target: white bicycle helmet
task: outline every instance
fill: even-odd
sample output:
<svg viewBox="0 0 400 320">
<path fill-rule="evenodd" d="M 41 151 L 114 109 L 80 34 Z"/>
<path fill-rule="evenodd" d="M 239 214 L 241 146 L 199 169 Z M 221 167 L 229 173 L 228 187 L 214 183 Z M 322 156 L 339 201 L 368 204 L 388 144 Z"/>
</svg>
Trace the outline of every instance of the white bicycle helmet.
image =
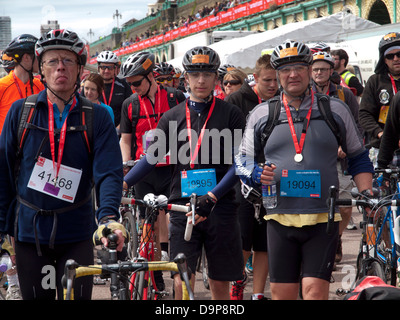
<svg viewBox="0 0 400 320">
<path fill-rule="evenodd" d="M 50 31 L 44 35 L 36 42 L 35 49 L 35 53 L 40 64 L 41 58 L 44 52 L 50 50 L 66 50 L 74 52 L 78 57 L 79 64 L 83 66 L 86 64 L 87 56 L 87 52 L 85 48 L 85 43 L 80 39 L 76 33 L 65 29 L 58 29 Z"/>
<path fill-rule="evenodd" d="M 114 52 L 110 51 L 102 51 L 97 57 L 97 63 L 107 63 L 118 64 L 120 61 L 116 54 Z"/>
<path fill-rule="evenodd" d="M 317 61 L 324 61 L 328 63 L 333 67 L 335 62 L 333 58 L 330 54 L 326 52 L 321 51 L 313 54 L 313 59 L 312 63 L 316 62 Z"/>
<path fill-rule="evenodd" d="M 275 70 L 286 64 L 296 62 L 302 62 L 308 64 L 312 63 L 312 57 L 311 52 L 307 45 L 297 41 L 290 40 L 286 40 L 285 42 L 281 44 L 276 47 L 271 55 L 271 65 Z"/>
</svg>

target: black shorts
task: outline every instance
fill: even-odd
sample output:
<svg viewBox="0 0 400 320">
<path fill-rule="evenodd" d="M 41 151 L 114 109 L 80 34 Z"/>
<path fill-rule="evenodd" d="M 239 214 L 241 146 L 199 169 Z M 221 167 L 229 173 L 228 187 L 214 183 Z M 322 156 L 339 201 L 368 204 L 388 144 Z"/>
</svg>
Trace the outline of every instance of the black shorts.
<svg viewBox="0 0 400 320">
<path fill-rule="evenodd" d="M 237 215 L 237 204 L 232 201 L 217 202 L 213 211 L 207 219 L 194 227 L 192 233 L 191 241 L 184 241 L 184 235 L 187 218 L 184 213 L 176 212 L 170 212 L 170 224 L 169 228 L 170 234 L 170 257 L 173 258 L 179 253 L 184 253 L 188 260 L 188 265 L 193 273 L 196 271 L 197 262 L 201 254 L 203 245 L 205 249 L 208 265 L 208 269 L 209 277 L 214 280 L 225 281 L 233 281 L 243 279 L 243 258 L 240 231 Z"/>
<path fill-rule="evenodd" d="M 254 218 L 255 210 L 253 204 L 252 204 L 244 198 L 240 190 L 240 182 L 236 187 L 236 196 L 239 201 L 239 210 L 238 208 L 239 221 L 241 232 L 242 246 L 244 251 L 251 251 L 252 248 L 255 251 L 267 252 L 267 231 L 266 220 L 263 219 L 263 217 L 266 213 L 265 209 L 262 205 L 258 219 Z"/>
<path fill-rule="evenodd" d="M 338 222 L 334 224 L 334 231 L 333 235 L 328 235 L 326 231 L 327 223 L 322 223 L 311 226 L 307 226 L 300 228 L 284 226 L 273 220 L 268 220 L 267 225 L 268 244 L 269 268 L 270 281 L 274 283 L 298 283 L 301 277 L 314 277 L 330 281 L 338 242 Z"/>
<path fill-rule="evenodd" d="M 168 166 L 154 168 L 144 179 L 139 182 L 134 186 L 135 198 L 139 199 L 143 199 L 146 194 L 151 193 L 155 194 L 156 196 L 160 195 L 164 195 L 168 198 L 170 194 L 171 172 Z M 145 218 L 145 207 L 139 207 L 140 218 Z"/>
</svg>

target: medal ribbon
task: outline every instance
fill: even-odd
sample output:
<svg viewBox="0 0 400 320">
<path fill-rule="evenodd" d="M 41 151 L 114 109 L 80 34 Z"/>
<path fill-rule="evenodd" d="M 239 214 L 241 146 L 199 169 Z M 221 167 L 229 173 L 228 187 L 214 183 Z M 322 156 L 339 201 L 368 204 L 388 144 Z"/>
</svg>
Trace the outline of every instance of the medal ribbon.
<svg viewBox="0 0 400 320">
<path fill-rule="evenodd" d="M 300 139 L 300 144 L 298 141 L 295 130 L 293 120 L 287 100 L 284 94 L 283 94 L 282 98 L 285 109 L 287 116 L 291 134 L 296 152 L 296 154 L 301 154 L 303 149 L 307 130 L 309 125 L 312 111 L 312 107 L 314 100 L 314 93 L 311 89 L 311 104 L 309 110 L 305 119 L 303 120 L 308 120 L 304 122 L 303 128 Z"/>
<path fill-rule="evenodd" d="M 104 102 L 106 104 L 109 106 L 111 106 L 110 104 L 112 99 L 114 87 L 115 81 L 115 80 L 114 78 L 112 84 L 109 97 L 109 101 L 107 103 L 106 97 L 104 91 L 104 89 L 102 93 Z"/>
<path fill-rule="evenodd" d="M 66 136 L 67 122 L 68 114 L 64 122 L 60 132 L 60 136 L 57 163 L 55 157 L 55 151 L 54 128 L 54 114 L 53 105 L 48 98 L 48 108 L 49 118 L 48 123 L 49 135 L 51 154 L 52 156 L 53 166 L 55 173 L 54 184 L 56 184 L 60 168 L 63 155 L 63 151 L 64 149 Z M 75 96 L 73 102 L 69 111 L 70 111 L 76 106 L 77 101 Z"/>
<path fill-rule="evenodd" d="M 395 81 L 392 75 L 390 73 L 389 76 L 391 80 L 393 92 L 394 96 L 396 94 L 398 90 L 397 89 L 397 85 L 396 87 Z"/>
<path fill-rule="evenodd" d="M 190 111 L 188 105 L 188 99 L 186 102 L 186 111 L 187 127 L 188 135 L 190 150 L 190 158 L 191 156 L 190 166 L 193 170 L 194 166 L 194 162 L 198 154 L 204 134 L 207 123 L 212 113 L 215 106 L 215 97 L 213 97 L 213 101 L 212 103 L 205 122 L 201 130 L 200 135 L 197 142 L 196 147 L 193 153 L 192 152 L 192 147 L 191 138 L 192 140 L 191 133 L 191 128 Z"/>
</svg>

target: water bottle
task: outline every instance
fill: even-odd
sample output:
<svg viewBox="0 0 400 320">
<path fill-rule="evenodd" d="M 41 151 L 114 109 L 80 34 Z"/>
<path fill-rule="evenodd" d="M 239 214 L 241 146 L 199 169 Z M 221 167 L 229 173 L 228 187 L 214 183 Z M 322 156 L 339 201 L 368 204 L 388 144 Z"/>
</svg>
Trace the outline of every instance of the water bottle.
<svg viewBox="0 0 400 320">
<path fill-rule="evenodd" d="M 268 183 L 270 184 L 262 184 L 262 195 L 263 205 L 265 209 L 272 209 L 276 207 L 277 205 L 277 199 L 276 182 L 273 180 Z M 269 166 L 272 164 L 268 162 L 264 164 Z"/>
<path fill-rule="evenodd" d="M 12 262 L 10 256 L 6 253 L 5 253 L 1 256 L 0 261 L 0 272 L 4 272 L 3 273 L 12 268 Z"/>
</svg>

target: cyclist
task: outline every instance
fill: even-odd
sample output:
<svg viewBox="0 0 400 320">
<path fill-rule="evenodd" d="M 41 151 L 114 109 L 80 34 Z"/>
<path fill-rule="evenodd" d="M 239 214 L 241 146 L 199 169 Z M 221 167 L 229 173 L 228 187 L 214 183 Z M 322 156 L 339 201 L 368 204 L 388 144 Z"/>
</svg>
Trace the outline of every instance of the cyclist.
<svg viewBox="0 0 400 320">
<path fill-rule="evenodd" d="M 21 34 L 10 42 L 3 52 L 3 60 L 10 60 L 14 62 L 14 70 L 0 80 L 0 133 L 1 133 L 4 121 L 7 113 L 12 103 L 19 99 L 24 98 L 32 94 L 38 93 L 44 89 L 44 87 L 40 80 L 34 77 L 33 74 L 38 72 L 38 65 L 37 60 L 35 57 L 34 48 L 37 38 L 29 34 Z"/>
<path fill-rule="evenodd" d="M 223 84 L 225 92 L 226 97 L 225 98 L 234 92 L 240 89 L 241 86 L 247 77 L 247 75 L 242 71 L 238 69 L 234 69 L 232 70 L 227 72 L 224 77 L 223 80 Z"/>
<path fill-rule="evenodd" d="M 335 134 L 339 134 L 342 147 L 349 159 L 349 169 L 359 190 L 363 191 L 372 189 L 372 166 L 351 113 L 339 99 L 330 99 L 330 108 L 340 132 L 334 132 L 328 124 L 329 119 L 321 119 L 317 101 L 319 97 L 310 89 L 312 56 L 308 46 L 296 41 L 288 40 L 276 47 L 271 56 L 271 64 L 277 71 L 277 77 L 281 92 L 279 97 L 273 98 L 259 106 L 249 115 L 239 154 L 235 157 L 237 170 L 244 182 L 250 186 L 259 187 L 261 183 L 267 184 L 272 180 L 277 181 L 277 207 L 267 211 L 267 234 L 269 269 L 272 299 L 298 299 L 300 278 L 302 286 L 302 295 L 304 299 L 329 299 L 329 284 L 337 246 L 338 232 L 338 222 L 334 224 L 334 235 L 326 234 L 328 210 L 326 200 L 331 185 L 338 185 L 338 175 L 336 167 L 338 144 Z M 272 102 L 280 111 L 279 118 L 265 144 L 261 140 L 269 114 L 269 106 Z M 259 166 L 255 160 L 262 156 L 272 165 Z"/>
<path fill-rule="evenodd" d="M 312 76 L 313 82 L 312 89 L 317 92 L 337 98 L 343 101 L 349 108 L 354 118 L 361 135 L 363 131 L 358 121 L 359 105 L 356 98 L 350 89 L 334 83 L 331 80 L 331 76 L 333 72 L 334 60 L 330 54 L 326 52 L 317 52 L 313 54 L 312 68 Z M 348 196 L 350 193 L 353 186 L 354 186 L 351 177 L 345 174 L 348 165 L 346 155 L 339 145 L 338 154 L 337 168 L 339 175 L 339 196 Z M 340 207 L 340 212 L 342 220 L 339 224 L 339 242 L 335 262 L 340 262 L 342 257 L 342 247 L 341 236 L 344 230 L 349 224 L 351 220 L 352 211 L 352 207 Z"/>
<path fill-rule="evenodd" d="M 80 76 L 86 61 L 87 55 L 84 44 L 77 34 L 68 30 L 51 30 L 36 42 L 35 51 L 39 63 L 41 76 L 47 87 L 36 96 L 35 111 L 27 131 L 22 154 L 17 157 L 17 133 L 24 100 L 18 100 L 12 105 L 6 119 L 0 141 L 0 192 L 2 196 L 0 200 L 0 235 L 8 234 L 14 237 L 20 287 L 23 299 L 53 299 L 57 296 L 62 299 L 62 291 L 61 280 L 66 260 L 71 258 L 83 264 L 93 264 L 93 249 L 92 236 L 97 227 L 93 216 L 91 194 L 93 178 L 100 197 L 96 217 L 100 224 L 99 231 L 107 224 L 118 236 L 119 250 L 124 244 L 124 228 L 112 220 L 119 218 L 118 208 L 122 192 L 122 161 L 118 139 L 110 117 L 106 109 L 93 104 L 94 117 L 86 119 L 92 123 L 93 135 L 90 152 L 83 136 L 89 131 L 77 132 L 81 127 L 81 108 L 92 105 L 87 99 L 81 97 L 77 92 L 80 82 Z M 75 299 L 90 299 L 93 283 L 91 279 L 82 279 L 76 284 L 82 289 L 75 292 Z M 48 274 L 42 274 L 45 266 L 50 267 L 50 276 L 54 278 L 56 287 L 43 285 Z"/>
<path fill-rule="evenodd" d="M 158 139 L 150 146 L 154 151 L 159 150 L 159 154 L 150 151 L 124 178 L 128 186 L 136 183 L 152 170 L 157 161 L 170 149 L 171 167 L 172 171 L 170 201 L 186 205 L 192 192 L 199 195 L 197 200 L 195 224 L 190 242 L 183 240 L 187 218 L 184 214 L 170 211 L 170 252 L 172 258 L 181 251 L 187 256 L 190 269 L 195 272 L 197 262 L 204 245 L 208 262 L 211 295 L 213 299 L 229 299 L 229 281 L 238 280 L 242 277 L 243 260 L 239 232 L 234 191 L 233 187 L 237 180 L 233 167 L 229 163 L 233 159 L 223 159 L 227 150 L 231 151 L 237 141 L 233 137 L 235 132 L 241 136 L 244 125 L 244 116 L 237 107 L 214 97 L 213 91 L 217 81 L 217 74 L 220 63 L 218 54 L 209 47 L 195 47 L 185 53 L 183 60 L 183 66 L 185 70 L 185 78 L 188 84 L 190 98 L 165 113 L 158 123 L 157 130 Z M 175 298 L 180 300 L 182 295 L 179 275 L 174 275 Z M 203 188 L 195 183 L 197 179 L 207 181 Z M 191 279 L 194 285 L 194 273 Z M 220 135 L 224 132 L 224 138 Z"/>
<path fill-rule="evenodd" d="M 241 231 L 244 261 L 247 261 L 251 255 L 251 251 L 253 248 L 253 300 L 264 298 L 264 290 L 268 272 L 267 238 L 266 237 L 266 221 L 262 218 L 265 214 L 265 209 L 262 207 L 258 217 L 255 216 L 255 207 L 242 197 L 240 184 L 237 184 L 236 192 L 239 197 L 239 219 Z M 255 67 L 254 78 L 257 80 L 255 86 L 251 87 L 246 81 L 237 92 L 233 93 L 225 99 L 228 102 L 236 105 L 241 108 L 246 117 L 258 105 L 263 101 L 267 101 L 278 93 L 278 87 L 276 77 L 276 72 L 272 67 L 270 63 L 270 54 L 265 54 L 257 59 Z M 243 272 L 243 280 L 236 281 L 232 284 L 231 295 L 231 300 L 242 300 L 244 289 L 247 283 L 247 274 Z"/>
<path fill-rule="evenodd" d="M 114 114 L 112 108 L 104 103 L 99 101 L 99 97 L 102 95 L 104 88 L 104 83 L 103 79 L 100 75 L 95 73 L 90 73 L 87 77 L 83 82 L 82 95 L 92 102 L 100 105 L 106 108 L 109 113 L 111 117 L 113 122 L 114 122 Z"/>
<path fill-rule="evenodd" d="M 174 83 L 175 71 L 174 67 L 172 65 L 165 62 L 162 62 L 155 65 L 153 72 L 156 83 L 160 84 L 166 87 L 174 87 Z"/>
<path fill-rule="evenodd" d="M 400 81 L 398 80 L 400 76 L 400 59 L 397 55 L 400 50 L 400 33 L 392 32 L 383 36 L 379 43 L 379 59 L 375 69 L 375 73 L 368 79 L 360 105 L 359 116 L 360 123 L 363 128 L 369 137 L 369 142 L 371 146 L 371 156 L 375 165 L 377 155 L 380 148 L 380 143 L 386 121 L 387 114 L 393 97 L 400 88 Z"/>
<path fill-rule="evenodd" d="M 124 101 L 122 108 L 121 123 L 121 140 L 120 144 L 124 162 L 130 160 L 139 160 L 146 152 L 147 146 L 152 140 L 152 134 L 163 114 L 172 107 L 185 100 L 185 96 L 179 91 L 174 88 L 165 88 L 157 83 L 155 79 L 155 73 L 154 55 L 148 52 L 142 52 L 132 55 L 124 62 L 121 68 L 120 76 L 124 77 L 129 85 L 137 92 Z M 145 179 L 135 185 L 135 196 L 142 200 L 147 193 L 153 193 L 157 195 L 163 194 L 168 197 L 171 177 L 170 168 L 167 161 L 158 164 L 156 169 L 151 172 Z M 165 211 L 161 210 L 156 223 L 157 242 L 160 242 L 161 250 L 161 256 L 163 260 L 168 260 L 168 234 L 167 219 Z M 157 283 L 157 289 L 163 291 L 164 285 L 161 272 L 156 273 Z M 144 208 L 139 208 L 141 219 L 145 216 Z M 171 93 L 175 98 L 171 104 L 169 102 L 169 97 Z"/>
<path fill-rule="evenodd" d="M 225 76 L 228 71 L 235 69 L 236 68 L 232 65 L 228 64 L 223 64 L 218 70 L 218 81 L 216 86 L 215 87 L 214 91 L 214 95 L 218 98 L 222 100 L 226 97 L 223 84 L 224 75 Z"/>
<path fill-rule="evenodd" d="M 364 88 L 357 77 L 352 73 L 348 70 L 346 68 L 349 61 L 349 57 L 346 51 L 342 49 L 337 49 L 330 52 L 335 62 L 334 68 L 336 72 L 340 75 L 343 80 L 344 84 L 348 86 L 352 91 L 354 90 L 356 96 L 361 97 L 363 93 Z"/>
<path fill-rule="evenodd" d="M 102 51 L 97 57 L 98 69 L 99 73 L 102 77 L 104 81 L 104 90 L 102 94 L 99 98 L 99 100 L 112 108 L 114 113 L 114 123 L 116 128 L 119 129 L 121 114 L 121 110 L 123 101 L 129 97 L 133 93 L 130 87 L 124 80 L 117 77 L 118 73 L 117 73 L 119 66 L 120 61 L 114 52 L 110 51 Z"/>
</svg>

